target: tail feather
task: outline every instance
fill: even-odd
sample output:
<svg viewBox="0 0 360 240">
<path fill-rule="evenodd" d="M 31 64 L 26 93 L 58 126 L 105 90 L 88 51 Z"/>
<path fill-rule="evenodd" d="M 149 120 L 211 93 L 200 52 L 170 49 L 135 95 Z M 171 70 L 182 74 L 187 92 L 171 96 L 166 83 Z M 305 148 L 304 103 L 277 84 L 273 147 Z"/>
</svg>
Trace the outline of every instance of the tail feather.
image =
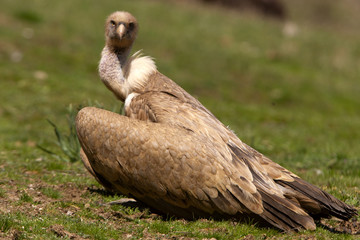
<svg viewBox="0 0 360 240">
<path fill-rule="evenodd" d="M 312 218 L 298 207 L 290 202 L 288 199 L 279 197 L 275 195 L 270 194 L 260 190 L 260 193 L 262 197 L 263 201 L 264 212 L 260 216 L 265 220 L 274 226 L 282 230 L 287 231 L 304 229 L 311 230 L 315 230 L 316 226 Z"/>
<path fill-rule="evenodd" d="M 294 197 L 298 200 L 301 206 L 311 215 L 315 217 L 325 217 L 334 216 L 340 219 L 347 220 L 353 216 L 357 215 L 357 210 L 351 206 L 335 198 L 335 197 L 313 185 L 299 178 L 295 178 L 294 181 L 290 182 L 279 180 L 275 180 L 278 184 L 284 187 L 295 191 Z"/>
</svg>

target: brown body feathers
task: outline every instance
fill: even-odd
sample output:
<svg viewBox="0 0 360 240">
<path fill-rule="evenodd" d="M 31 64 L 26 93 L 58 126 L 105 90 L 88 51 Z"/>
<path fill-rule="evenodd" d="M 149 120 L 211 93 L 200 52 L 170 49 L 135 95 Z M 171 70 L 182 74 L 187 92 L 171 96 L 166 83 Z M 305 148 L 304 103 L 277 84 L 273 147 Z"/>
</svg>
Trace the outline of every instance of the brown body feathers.
<svg viewBox="0 0 360 240">
<path fill-rule="evenodd" d="M 109 16 L 106 23 L 106 43 L 99 66 L 100 77 L 105 84 L 120 100 L 125 101 L 125 116 L 94 108 L 84 108 L 78 114 L 76 123 L 78 135 L 82 148 L 81 158 L 89 172 L 106 188 L 135 198 L 162 212 L 186 218 L 209 216 L 229 217 L 255 216 L 282 230 L 305 229 L 316 229 L 313 218 L 333 216 L 346 220 L 358 213 L 354 208 L 338 200 L 329 194 L 301 179 L 297 176 L 269 159 L 244 143 L 197 100 L 171 80 L 157 71 L 155 64 L 151 58 L 137 55 L 129 56 L 132 44 L 136 37 L 138 25 L 135 18 L 131 14 L 124 12 L 116 12 Z"/>
</svg>

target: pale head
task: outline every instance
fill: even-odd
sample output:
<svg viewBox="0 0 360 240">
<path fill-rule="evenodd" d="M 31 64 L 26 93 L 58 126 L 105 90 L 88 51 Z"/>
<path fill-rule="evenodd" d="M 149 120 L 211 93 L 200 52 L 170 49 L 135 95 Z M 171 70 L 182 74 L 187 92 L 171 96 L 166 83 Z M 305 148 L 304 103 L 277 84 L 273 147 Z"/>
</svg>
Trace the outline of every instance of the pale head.
<svg viewBox="0 0 360 240">
<path fill-rule="evenodd" d="M 118 11 L 113 13 L 107 18 L 105 28 L 106 44 L 115 50 L 120 50 L 130 48 L 137 35 L 138 28 L 138 24 L 136 18 L 127 12 L 122 11 Z"/>
</svg>

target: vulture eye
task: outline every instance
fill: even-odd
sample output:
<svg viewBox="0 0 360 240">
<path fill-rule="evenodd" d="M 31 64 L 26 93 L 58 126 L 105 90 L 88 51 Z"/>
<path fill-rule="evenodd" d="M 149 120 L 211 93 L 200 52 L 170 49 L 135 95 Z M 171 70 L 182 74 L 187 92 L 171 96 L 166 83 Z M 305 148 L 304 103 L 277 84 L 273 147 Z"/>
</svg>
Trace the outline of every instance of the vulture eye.
<svg viewBox="0 0 360 240">
<path fill-rule="evenodd" d="M 111 20 L 110 23 L 113 27 L 114 26 L 116 25 L 115 21 Z"/>
<path fill-rule="evenodd" d="M 133 22 L 130 22 L 128 26 L 129 31 L 132 31 L 134 29 L 135 25 Z"/>
</svg>

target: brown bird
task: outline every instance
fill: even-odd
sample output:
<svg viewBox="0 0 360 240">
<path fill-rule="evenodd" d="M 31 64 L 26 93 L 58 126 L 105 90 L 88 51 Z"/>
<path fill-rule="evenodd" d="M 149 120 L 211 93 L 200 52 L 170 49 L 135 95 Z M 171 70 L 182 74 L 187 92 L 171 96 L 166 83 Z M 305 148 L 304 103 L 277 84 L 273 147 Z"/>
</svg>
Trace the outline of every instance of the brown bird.
<svg viewBox="0 0 360 240">
<path fill-rule="evenodd" d="M 164 213 L 187 218 L 200 217 L 235 217 L 240 219 L 249 216 L 264 220 L 271 225 L 283 230 L 316 229 L 314 218 L 334 216 L 346 220 L 357 214 L 355 209 L 327 193 L 303 180 L 293 173 L 282 167 L 244 143 L 197 100 L 171 80 L 158 71 L 153 60 L 137 53 L 129 57 L 130 50 L 138 32 L 138 22 L 129 12 L 115 12 L 107 18 L 105 28 L 106 44 L 103 50 L 99 67 L 99 73 L 102 81 L 120 100 L 125 102 L 125 116 L 95 108 L 84 108 L 78 114 L 76 122 L 78 136 L 82 147 L 81 156 L 85 166 L 89 171 L 106 189 L 130 196 Z"/>
</svg>

